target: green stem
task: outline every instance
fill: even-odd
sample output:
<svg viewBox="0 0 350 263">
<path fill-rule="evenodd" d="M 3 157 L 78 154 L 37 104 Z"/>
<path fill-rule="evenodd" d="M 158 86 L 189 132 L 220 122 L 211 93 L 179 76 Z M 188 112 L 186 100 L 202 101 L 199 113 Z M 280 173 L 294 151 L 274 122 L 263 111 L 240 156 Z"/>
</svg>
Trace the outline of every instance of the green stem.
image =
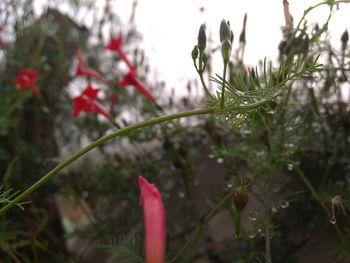
<svg viewBox="0 0 350 263">
<path fill-rule="evenodd" d="M 241 225 L 241 221 L 243 210 L 244 209 L 237 209 L 236 207 L 234 217 L 235 230 L 234 228 L 235 232 L 235 238 L 237 239 L 241 239 L 242 237 Z"/>
<path fill-rule="evenodd" d="M 326 4 L 329 5 L 336 5 L 342 3 L 350 3 L 350 0 L 341 0 L 337 1 L 333 0 L 330 0 L 322 2 L 310 7 L 305 10 L 304 9 L 304 13 L 302 17 L 297 25 L 295 30 L 294 31 L 291 39 L 294 39 L 298 30 L 299 30 L 302 22 L 305 18 L 310 12 L 318 7 Z M 330 16 L 329 16 L 326 23 L 328 23 L 330 19 Z"/>
<path fill-rule="evenodd" d="M 332 216 L 330 212 L 324 203 L 322 198 L 318 193 L 314 187 L 312 185 L 301 169 L 298 167 L 297 166 L 295 170 L 308 189 L 315 200 L 319 202 L 325 213 L 330 219 Z M 341 231 L 337 225 L 334 225 L 335 230 L 338 236 L 341 238 L 343 237 Z"/>
<path fill-rule="evenodd" d="M 164 116 L 158 117 L 138 123 L 129 126 L 119 130 L 115 131 L 110 134 L 103 137 L 97 140 L 69 157 L 54 168 L 48 173 L 36 182 L 22 193 L 8 203 L 0 209 L 0 215 L 4 213 L 17 204 L 27 196 L 47 182 L 56 174 L 74 161 L 93 149 L 97 147 L 103 143 L 108 141 L 116 137 L 124 135 L 132 131 L 145 127 L 157 124 L 163 122 L 184 117 L 213 113 L 216 111 L 211 108 L 207 109 L 202 109 L 183 112 L 173 114 Z"/>
<path fill-rule="evenodd" d="M 207 96 L 211 96 L 211 95 L 207 86 L 205 83 L 203 75 L 204 71 L 202 56 L 203 58 L 203 52 L 204 51 L 200 50 L 199 55 L 199 67 L 197 71 L 200 77 L 201 82 Z M 197 68 L 195 64 L 196 70 Z"/>
<path fill-rule="evenodd" d="M 227 67 L 228 63 L 226 62 L 224 62 L 223 78 L 222 88 L 221 97 L 221 108 L 224 108 L 225 103 L 224 98 L 225 89 L 226 79 L 226 75 Z"/>
</svg>

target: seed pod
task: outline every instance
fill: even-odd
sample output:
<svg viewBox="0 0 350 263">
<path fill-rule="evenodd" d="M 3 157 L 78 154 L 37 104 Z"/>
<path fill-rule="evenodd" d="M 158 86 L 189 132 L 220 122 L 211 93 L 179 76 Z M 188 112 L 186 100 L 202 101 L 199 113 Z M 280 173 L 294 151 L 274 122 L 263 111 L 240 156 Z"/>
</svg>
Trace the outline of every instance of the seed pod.
<svg viewBox="0 0 350 263">
<path fill-rule="evenodd" d="M 205 30 L 205 26 L 203 23 L 200 27 L 198 35 L 198 44 L 197 46 L 200 51 L 204 51 L 204 50 L 206 47 L 206 42 L 207 40 Z"/>
</svg>

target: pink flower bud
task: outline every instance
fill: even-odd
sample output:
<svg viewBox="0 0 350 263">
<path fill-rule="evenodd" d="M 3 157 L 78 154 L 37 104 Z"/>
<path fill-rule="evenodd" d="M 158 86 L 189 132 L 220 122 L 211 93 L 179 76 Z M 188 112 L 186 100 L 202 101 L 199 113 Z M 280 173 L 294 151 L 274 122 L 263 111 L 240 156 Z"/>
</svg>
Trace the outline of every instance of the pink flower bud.
<svg viewBox="0 0 350 263">
<path fill-rule="evenodd" d="M 160 192 L 154 184 L 150 184 L 146 179 L 140 176 L 138 180 L 141 191 L 141 201 L 143 208 L 144 212 L 145 232 L 145 241 L 146 263 L 164 263 L 165 261 L 166 228 L 165 221 L 165 212 Z"/>
</svg>

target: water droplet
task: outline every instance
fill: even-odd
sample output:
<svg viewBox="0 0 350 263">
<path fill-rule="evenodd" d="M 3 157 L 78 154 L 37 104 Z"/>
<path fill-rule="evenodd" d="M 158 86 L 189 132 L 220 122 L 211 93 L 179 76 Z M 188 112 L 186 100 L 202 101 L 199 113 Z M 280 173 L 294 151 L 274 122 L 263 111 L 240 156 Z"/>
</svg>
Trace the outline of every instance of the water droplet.
<svg viewBox="0 0 350 263">
<path fill-rule="evenodd" d="M 256 221 L 257 219 L 257 213 L 255 211 L 251 211 L 249 214 L 249 219 L 252 221 Z"/>
<path fill-rule="evenodd" d="M 218 158 L 217 160 L 217 164 L 218 163 L 220 164 L 224 162 L 224 159 L 222 158 Z"/>
<path fill-rule="evenodd" d="M 280 202 L 279 200 L 279 204 L 281 208 L 287 208 L 289 206 L 289 202 L 285 200 L 281 200 Z"/>
<path fill-rule="evenodd" d="M 266 113 L 272 115 L 276 113 L 272 110 L 270 111 L 269 111 Z"/>
<path fill-rule="evenodd" d="M 224 119 L 227 121 L 230 119 L 227 117 Z"/>
<path fill-rule="evenodd" d="M 259 228 L 258 227 L 257 232 L 261 233 L 263 231 Z"/>
<path fill-rule="evenodd" d="M 287 165 L 287 169 L 290 171 L 292 171 L 294 169 L 294 165 L 290 163 L 290 164 Z"/>
<path fill-rule="evenodd" d="M 337 222 L 335 217 L 331 217 L 329 221 L 331 224 L 336 224 L 336 222 Z"/>
<path fill-rule="evenodd" d="M 214 158 L 214 156 L 215 155 L 211 154 L 210 153 L 209 158 L 213 159 L 211 158 Z"/>
<path fill-rule="evenodd" d="M 237 97 L 238 96 L 243 96 L 244 94 L 245 93 L 239 90 L 236 90 Z"/>
<path fill-rule="evenodd" d="M 249 231 L 248 234 L 248 238 L 251 239 L 255 238 L 256 237 L 256 233 L 253 231 Z"/>
<path fill-rule="evenodd" d="M 181 193 L 178 193 L 178 196 L 181 198 L 183 198 L 187 195 L 183 192 L 179 192 Z"/>
<path fill-rule="evenodd" d="M 227 185 L 228 188 L 232 188 L 233 185 L 230 183 L 228 184 Z"/>
</svg>

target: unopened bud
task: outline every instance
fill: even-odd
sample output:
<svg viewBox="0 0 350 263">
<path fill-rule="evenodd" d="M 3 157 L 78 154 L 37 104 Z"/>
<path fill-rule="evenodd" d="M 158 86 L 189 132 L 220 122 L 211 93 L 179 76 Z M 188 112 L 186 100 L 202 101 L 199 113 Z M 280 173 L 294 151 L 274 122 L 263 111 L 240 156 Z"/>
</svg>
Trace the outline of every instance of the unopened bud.
<svg viewBox="0 0 350 263">
<path fill-rule="evenodd" d="M 208 58 L 206 54 L 204 52 L 202 55 L 202 58 L 201 58 L 205 66 L 207 64 Z"/>
<path fill-rule="evenodd" d="M 248 202 L 248 195 L 246 191 L 242 191 L 241 187 L 237 187 L 239 188 L 233 193 L 233 202 L 237 210 L 238 209 L 243 210 L 246 206 Z"/>
<path fill-rule="evenodd" d="M 195 60 L 198 58 L 198 54 L 199 54 L 197 45 L 195 46 L 194 47 L 191 53 L 192 59 Z"/>
<path fill-rule="evenodd" d="M 341 37 L 341 41 L 344 46 L 346 45 L 349 39 L 349 35 L 347 30 L 345 30 Z"/>
<path fill-rule="evenodd" d="M 227 63 L 229 60 L 230 59 L 232 46 L 230 41 L 228 40 L 224 40 L 222 44 L 221 50 L 222 56 L 224 63 Z"/>
<path fill-rule="evenodd" d="M 233 38 L 233 34 L 230 28 L 229 23 L 224 20 L 222 20 L 220 26 L 220 42 L 222 43 L 226 40 L 232 41 L 231 39 Z"/>
<path fill-rule="evenodd" d="M 197 46 L 200 51 L 204 51 L 204 50 L 206 47 L 206 42 L 207 40 L 205 30 L 205 26 L 202 24 L 200 27 L 198 35 L 198 44 Z"/>
</svg>

